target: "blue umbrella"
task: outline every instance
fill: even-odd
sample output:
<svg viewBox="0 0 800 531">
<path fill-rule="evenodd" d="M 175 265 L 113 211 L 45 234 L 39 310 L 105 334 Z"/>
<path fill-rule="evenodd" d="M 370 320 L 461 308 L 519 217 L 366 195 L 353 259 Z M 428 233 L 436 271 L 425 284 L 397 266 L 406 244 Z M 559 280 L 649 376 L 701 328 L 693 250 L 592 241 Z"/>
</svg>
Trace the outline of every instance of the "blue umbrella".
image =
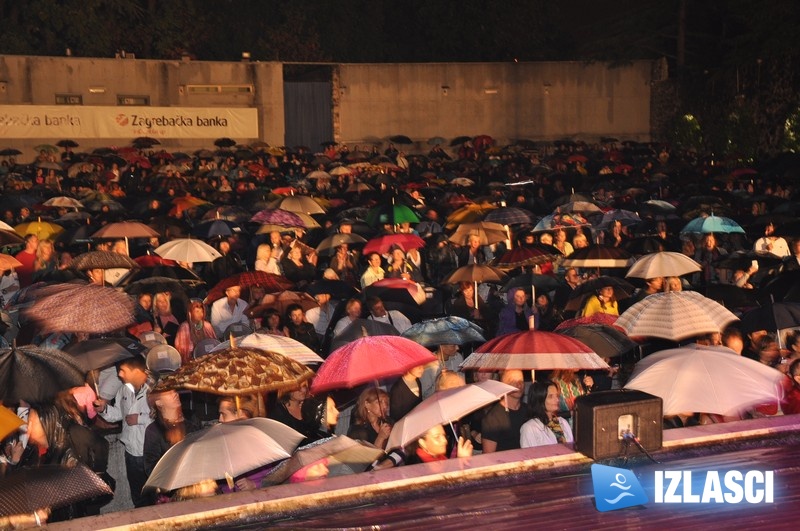
<svg viewBox="0 0 800 531">
<path fill-rule="evenodd" d="M 712 215 L 705 217 L 699 217 L 692 220 L 679 232 L 683 233 L 746 233 L 740 225 L 730 218 L 716 216 Z"/>
<path fill-rule="evenodd" d="M 472 342 L 485 342 L 482 328 L 461 317 L 449 316 L 451 317 L 437 318 L 420 322 L 403 332 L 402 336 L 424 346 L 438 346 L 444 344 L 460 345 Z"/>
</svg>

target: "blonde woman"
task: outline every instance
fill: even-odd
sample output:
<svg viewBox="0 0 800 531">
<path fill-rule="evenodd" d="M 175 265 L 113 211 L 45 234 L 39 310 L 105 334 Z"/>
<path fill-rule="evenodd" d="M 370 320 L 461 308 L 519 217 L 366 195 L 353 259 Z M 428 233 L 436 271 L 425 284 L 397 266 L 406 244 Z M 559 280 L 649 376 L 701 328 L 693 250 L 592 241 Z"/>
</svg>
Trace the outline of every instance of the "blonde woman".
<svg viewBox="0 0 800 531">
<path fill-rule="evenodd" d="M 273 274 L 280 275 L 281 271 L 277 261 L 273 255 L 272 248 L 269 244 L 260 244 L 257 249 L 256 258 L 254 266 L 255 270 Z"/>
</svg>

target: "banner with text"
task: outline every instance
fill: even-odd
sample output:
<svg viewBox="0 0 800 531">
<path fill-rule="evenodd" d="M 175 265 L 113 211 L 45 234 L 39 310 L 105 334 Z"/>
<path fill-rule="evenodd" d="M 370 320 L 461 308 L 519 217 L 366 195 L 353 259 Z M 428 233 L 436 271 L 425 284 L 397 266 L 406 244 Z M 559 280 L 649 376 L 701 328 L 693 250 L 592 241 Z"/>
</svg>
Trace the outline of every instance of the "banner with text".
<svg viewBox="0 0 800 531">
<path fill-rule="evenodd" d="M 201 139 L 227 137 L 243 140 L 259 138 L 257 109 L 248 108 L 141 107 L 68 106 L 0 105 L 0 137 L 9 139 L 42 138 L 132 138 L 143 136 L 158 138 Z"/>
</svg>

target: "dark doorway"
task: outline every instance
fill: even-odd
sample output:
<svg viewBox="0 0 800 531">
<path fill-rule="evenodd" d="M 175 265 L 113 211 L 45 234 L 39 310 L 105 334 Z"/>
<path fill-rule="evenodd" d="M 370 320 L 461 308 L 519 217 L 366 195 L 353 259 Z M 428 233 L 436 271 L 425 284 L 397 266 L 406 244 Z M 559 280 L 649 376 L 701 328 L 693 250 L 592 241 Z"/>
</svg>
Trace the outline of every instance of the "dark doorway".
<svg viewBox="0 0 800 531">
<path fill-rule="evenodd" d="M 332 67 L 323 65 L 284 65 L 285 146 L 290 147 L 305 145 L 312 153 L 322 151 L 321 143 L 333 140 L 332 87 Z"/>
</svg>

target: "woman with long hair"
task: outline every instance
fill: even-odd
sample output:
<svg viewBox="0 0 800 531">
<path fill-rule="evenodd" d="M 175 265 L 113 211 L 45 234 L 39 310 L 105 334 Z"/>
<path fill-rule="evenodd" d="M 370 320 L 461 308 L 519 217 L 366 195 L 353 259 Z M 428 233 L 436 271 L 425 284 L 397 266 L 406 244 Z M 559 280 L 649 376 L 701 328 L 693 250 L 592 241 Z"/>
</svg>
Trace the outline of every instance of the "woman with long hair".
<svg viewBox="0 0 800 531">
<path fill-rule="evenodd" d="M 217 339 L 212 325 L 206 318 L 205 308 L 201 301 L 193 300 L 189 305 L 187 319 L 179 326 L 174 339 L 174 345 L 180 354 L 182 360 L 182 364 L 186 364 L 192 359 L 195 346 L 204 339 Z"/>
<path fill-rule="evenodd" d="M 347 435 L 351 438 L 365 441 L 374 445 L 378 448 L 385 449 L 392 428 L 392 424 L 389 419 L 389 393 L 379 388 L 371 387 L 364 390 L 360 395 L 357 402 L 355 412 L 355 422 L 350 428 Z"/>
<path fill-rule="evenodd" d="M 555 383 L 548 381 L 546 382 L 535 382 L 531 385 L 528 395 L 528 410 L 530 419 L 522 427 L 520 431 L 520 447 L 525 448 L 553 444 L 573 442 L 573 437 L 569 422 L 558 414 L 559 408 L 559 395 L 558 388 Z"/>
</svg>

